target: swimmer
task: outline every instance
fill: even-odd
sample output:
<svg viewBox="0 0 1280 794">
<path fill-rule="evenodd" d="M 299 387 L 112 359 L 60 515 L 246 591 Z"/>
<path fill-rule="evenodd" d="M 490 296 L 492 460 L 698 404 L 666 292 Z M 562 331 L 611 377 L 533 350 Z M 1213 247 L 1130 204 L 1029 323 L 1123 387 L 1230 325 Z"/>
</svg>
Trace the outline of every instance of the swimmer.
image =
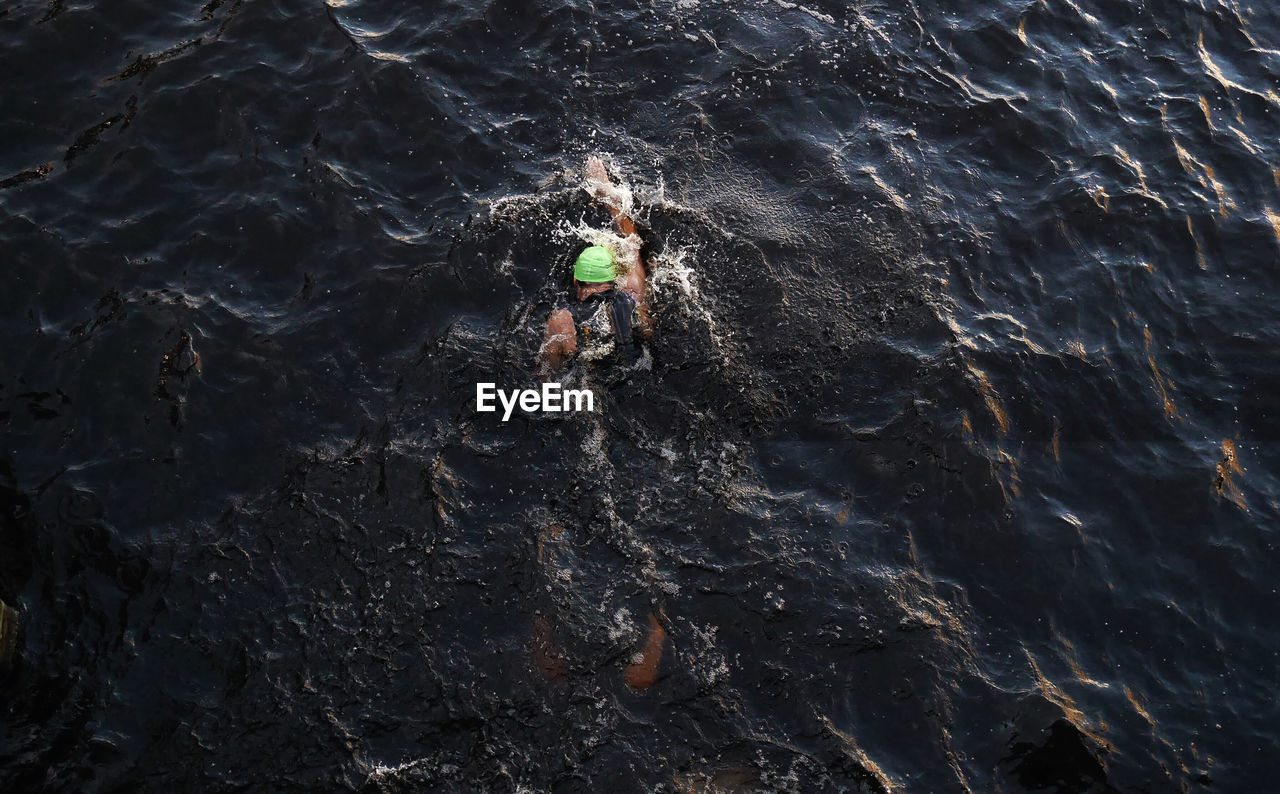
<svg viewBox="0 0 1280 794">
<path fill-rule="evenodd" d="M 652 331 L 646 294 L 646 274 L 637 245 L 628 249 L 636 251 L 626 261 L 618 262 L 610 248 L 593 244 L 582 251 L 574 263 L 574 282 L 570 301 L 553 311 L 547 322 L 544 344 L 540 352 L 543 379 L 549 379 L 568 361 L 581 354 L 588 361 L 598 361 L 613 357 L 628 365 L 634 363 L 639 354 L 639 337 L 650 338 Z M 589 157 L 585 171 L 594 194 L 608 209 L 620 233 L 628 238 L 637 234 L 633 220 L 626 214 L 620 189 L 612 183 L 602 160 L 597 157 Z"/>
<path fill-rule="evenodd" d="M 576 257 L 573 270 L 574 283 L 565 302 L 550 314 L 540 355 L 542 378 L 549 379 L 566 363 L 575 358 L 598 365 L 611 361 L 628 365 L 634 364 L 640 356 L 640 341 L 652 335 L 646 291 L 646 274 L 638 239 L 630 239 L 624 249 L 631 252 L 620 262 L 607 246 L 589 245 Z M 630 689 L 646 690 L 658 681 L 667 636 L 666 617 L 660 606 L 648 615 L 648 635 L 623 670 L 623 680 Z M 626 210 L 621 189 L 611 181 L 602 159 L 590 156 L 584 168 L 593 196 L 608 209 L 618 230 L 626 238 L 638 238 L 636 227 Z M 555 645 L 552 623 L 540 615 L 535 621 L 531 645 L 534 667 L 547 679 L 566 676 L 570 669 L 566 655 Z M 565 528 L 555 523 L 539 542 L 538 563 L 544 564 L 544 543 L 559 537 Z"/>
</svg>

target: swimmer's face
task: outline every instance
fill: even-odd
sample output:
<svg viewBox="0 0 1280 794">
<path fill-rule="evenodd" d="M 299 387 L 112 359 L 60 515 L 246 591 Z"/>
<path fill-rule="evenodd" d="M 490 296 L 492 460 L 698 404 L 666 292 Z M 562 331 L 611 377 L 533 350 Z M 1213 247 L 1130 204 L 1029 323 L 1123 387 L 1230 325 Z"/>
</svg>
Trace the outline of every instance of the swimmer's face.
<svg viewBox="0 0 1280 794">
<path fill-rule="evenodd" d="M 591 295 L 608 288 L 611 284 L 610 282 L 602 282 L 598 283 L 584 282 L 575 279 L 574 284 L 577 300 L 582 301 Z"/>
</svg>

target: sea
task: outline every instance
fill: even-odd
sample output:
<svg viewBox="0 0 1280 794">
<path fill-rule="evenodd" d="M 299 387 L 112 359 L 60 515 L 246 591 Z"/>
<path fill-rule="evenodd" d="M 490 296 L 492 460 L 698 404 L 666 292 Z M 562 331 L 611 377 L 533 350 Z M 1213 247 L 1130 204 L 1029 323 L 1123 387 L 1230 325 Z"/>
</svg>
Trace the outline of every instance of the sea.
<svg viewBox="0 0 1280 794">
<path fill-rule="evenodd" d="M 1280 553 L 1280 5 L 1239 0 L 0 0 L 0 788 L 7 792 L 722 793 L 1268 792 L 1280 790 Z M 477 412 L 476 383 L 536 389 L 547 316 L 568 297 L 572 260 L 587 242 L 619 239 L 584 173 L 599 157 L 639 231 L 653 332 L 633 369 L 570 365 L 596 398 L 592 412 Z"/>
</svg>

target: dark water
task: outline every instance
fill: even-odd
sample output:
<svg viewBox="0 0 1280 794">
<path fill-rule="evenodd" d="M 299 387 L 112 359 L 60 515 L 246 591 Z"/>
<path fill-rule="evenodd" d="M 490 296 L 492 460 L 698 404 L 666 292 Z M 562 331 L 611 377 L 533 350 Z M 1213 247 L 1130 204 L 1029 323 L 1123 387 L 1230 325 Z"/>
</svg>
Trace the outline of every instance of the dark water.
<svg viewBox="0 0 1280 794">
<path fill-rule="evenodd" d="M 19 612 L 16 651 L 1 680 L 0 779 L 5 791 L 534 791 L 1253 792 L 1275 790 L 1277 759 L 1277 417 L 1280 269 L 1280 15 L 1270 4 L 1209 0 L 880 3 L 684 0 L 605 2 L 18 2 L 0 1 L 0 236 L 6 280 L 0 353 L 0 597 Z M 474 412 L 474 383 L 531 384 L 540 329 L 582 227 L 608 224 L 579 185 L 586 154 L 604 153 L 633 191 L 649 254 L 656 321 L 651 370 L 604 392 L 599 414 L 498 418 Z M 629 688 L 623 670 L 645 644 L 651 614 L 666 632 L 656 685 Z"/>
</svg>

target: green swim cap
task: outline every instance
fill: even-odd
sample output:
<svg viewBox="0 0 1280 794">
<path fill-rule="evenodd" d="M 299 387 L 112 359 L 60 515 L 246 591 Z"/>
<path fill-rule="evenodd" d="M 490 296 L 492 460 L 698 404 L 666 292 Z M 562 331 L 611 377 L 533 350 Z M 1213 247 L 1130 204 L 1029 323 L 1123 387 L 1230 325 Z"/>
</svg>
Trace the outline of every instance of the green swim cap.
<svg viewBox="0 0 1280 794">
<path fill-rule="evenodd" d="M 597 283 L 611 281 L 616 277 L 616 269 L 613 256 L 609 250 L 602 246 L 591 246 L 583 250 L 576 260 L 574 267 L 574 278 L 579 281 L 590 283 Z"/>
</svg>

